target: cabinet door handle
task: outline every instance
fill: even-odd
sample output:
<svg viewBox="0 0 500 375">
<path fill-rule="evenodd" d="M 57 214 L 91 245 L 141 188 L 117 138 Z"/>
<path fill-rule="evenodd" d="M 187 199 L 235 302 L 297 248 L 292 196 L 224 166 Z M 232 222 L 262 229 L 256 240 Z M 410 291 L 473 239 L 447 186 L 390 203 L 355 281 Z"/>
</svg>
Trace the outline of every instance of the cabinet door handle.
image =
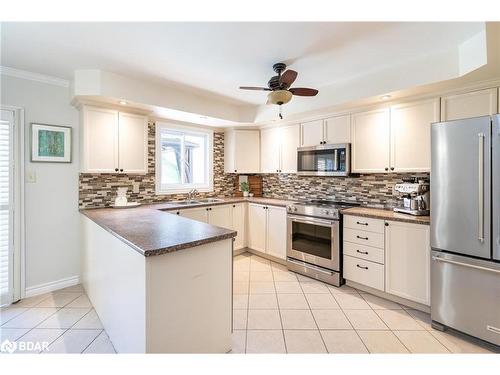
<svg viewBox="0 0 500 375">
<path fill-rule="evenodd" d="M 237 205 L 233 205 L 233 208 L 237 207 L 235 206 Z"/>
<path fill-rule="evenodd" d="M 180 215 L 180 212 L 178 211 L 175 213 L 178 215 Z"/>
<path fill-rule="evenodd" d="M 356 249 L 357 253 L 368 255 L 368 252 L 364 251 L 357 250 Z"/>
<path fill-rule="evenodd" d="M 115 168 L 115 172 L 118 172 L 120 170 L 117 168 Z"/>
<path fill-rule="evenodd" d="M 359 239 L 368 240 L 368 237 L 364 237 L 357 235 L 356 237 Z"/>
<path fill-rule="evenodd" d="M 359 265 L 358 263 L 357 266 L 358 268 L 368 270 L 368 267 L 364 267 Z"/>
<path fill-rule="evenodd" d="M 396 168 L 392 167 L 389 169 L 393 170 Z"/>
<path fill-rule="evenodd" d="M 386 166 L 385 171 L 388 171 L 390 169 L 387 167 Z"/>
<path fill-rule="evenodd" d="M 123 172 L 123 169 L 120 169 L 120 172 Z"/>
<path fill-rule="evenodd" d="M 361 222 L 357 221 L 356 224 L 361 225 L 368 226 L 368 223 Z"/>
<path fill-rule="evenodd" d="M 237 172 L 236 168 L 234 171 L 235 172 Z"/>
</svg>

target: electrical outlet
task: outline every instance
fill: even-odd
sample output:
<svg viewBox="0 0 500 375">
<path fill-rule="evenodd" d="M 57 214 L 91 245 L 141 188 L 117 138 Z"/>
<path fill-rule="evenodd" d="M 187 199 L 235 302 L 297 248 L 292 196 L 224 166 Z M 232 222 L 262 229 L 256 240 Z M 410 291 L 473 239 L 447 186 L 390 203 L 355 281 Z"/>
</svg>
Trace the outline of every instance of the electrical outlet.
<svg viewBox="0 0 500 375">
<path fill-rule="evenodd" d="M 26 183 L 36 183 L 37 178 L 35 170 L 27 170 L 26 172 L 25 179 Z"/>
</svg>

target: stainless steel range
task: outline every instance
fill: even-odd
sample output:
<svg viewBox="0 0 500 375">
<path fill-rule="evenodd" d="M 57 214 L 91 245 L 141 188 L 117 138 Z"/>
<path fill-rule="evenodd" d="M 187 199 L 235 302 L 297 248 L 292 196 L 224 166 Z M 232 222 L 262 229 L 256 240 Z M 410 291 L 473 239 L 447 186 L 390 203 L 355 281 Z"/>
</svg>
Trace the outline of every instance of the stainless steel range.
<svg viewBox="0 0 500 375">
<path fill-rule="evenodd" d="M 313 200 L 293 204 L 287 207 L 287 266 L 289 270 L 338 286 L 342 284 L 342 228 L 340 209 L 360 205 L 356 203 L 324 200 Z"/>
</svg>

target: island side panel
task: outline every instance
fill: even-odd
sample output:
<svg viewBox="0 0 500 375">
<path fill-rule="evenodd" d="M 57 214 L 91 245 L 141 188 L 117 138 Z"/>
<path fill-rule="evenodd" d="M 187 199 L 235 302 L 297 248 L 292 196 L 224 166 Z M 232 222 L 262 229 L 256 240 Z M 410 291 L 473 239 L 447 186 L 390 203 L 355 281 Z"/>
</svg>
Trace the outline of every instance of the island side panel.
<svg viewBox="0 0 500 375">
<path fill-rule="evenodd" d="M 82 272 L 83 285 L 105 329 L 118 353 L 146 353 L 146 258 L 142 255 L 83 215 L 81 220 L 83 241 Z"/>
<path fill-rule="evenodd" d="M 232 310 L 232 238 L 166 254 L 147 258 L 147 353 L 225 353 L 231 350 Z"/>
</svg>

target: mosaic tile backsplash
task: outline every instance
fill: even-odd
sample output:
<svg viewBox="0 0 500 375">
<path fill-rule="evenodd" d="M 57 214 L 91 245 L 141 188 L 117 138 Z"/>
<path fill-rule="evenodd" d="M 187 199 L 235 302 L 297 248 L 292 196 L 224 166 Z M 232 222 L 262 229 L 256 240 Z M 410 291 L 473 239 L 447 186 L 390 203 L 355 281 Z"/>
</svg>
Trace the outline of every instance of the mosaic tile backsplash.
<svg viewBox="0 0 500 375">
<path fill-rule="evenodd" d="M 307 177 L 290 174 L 263 174 L 263 192 L 265 197 L 293 199 L 301 200 L 312 199 L 324 199 L 353 200 L 374 207 L 392 207 L 398 204 L 399 200 L 398 196 L 393 193 L 393 188 L 396 183 L 401 182 L 403 177 L 413 174 L 376 174 L 358 175 L 346 177 Z M 187 194 L 165 195 L 155 195 L 155 122 L 149 122 L 148 127 L 148 171 L 147 175 L 107 174 L 97 174 L 81 173 L 79 177 L 79 208 L 88 208 L 107 207 L 114 203 L 118 187 L 128 187 L 127 198 L 131 201 L 145 203 L 152 203 L 175 199 L 185 199 Z M 214 193 L 199 193 L 203 197 L 229 197 L 234 195 L 234 174 L 224 174 L 224 132 L 214 132 L 214 138 L 213 163 L 214 167 Z M 134 184 L 138 185 L 138 193 L 133 193 Z M 418 175 L 428 177 L 428 173 Z"/>
</svg>

